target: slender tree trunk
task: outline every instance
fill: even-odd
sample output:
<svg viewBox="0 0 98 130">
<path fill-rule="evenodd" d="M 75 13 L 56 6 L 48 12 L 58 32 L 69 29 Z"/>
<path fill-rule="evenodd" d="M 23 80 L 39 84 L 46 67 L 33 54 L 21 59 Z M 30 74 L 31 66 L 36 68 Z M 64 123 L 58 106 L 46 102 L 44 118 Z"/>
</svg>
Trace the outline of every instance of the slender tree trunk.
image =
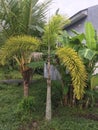
<svg viewBox="0 0 98 130">
<path fill-rule="evenodd" d="M 64 81 L 62 79 L 61 77 L 61 79 L 62 91 L 62 105 L 65 106 L 67 105 L 68 95 L 66 93 L 66 95 L 63 93 L 64 89 Z"/>
<path fill-rule="evenodd" d="M 29 95 L 29 89 L 30 79 L 31 73 L 31 69 L 30 68 L 22 72 L 23 79 L 24 93 L 24 97 L 28 97 Z"/>
<path fill-rule="evenodd" d="M 47 93 L 46 106 L 46 119 L 47 121 L 51 120 L 51 114 L 52 116 L 51 111 L 51 82 L 50 69 L 50 46 L 48 46 L 48 72 L 47 85 Z"/>
<path fill-rule="evenodd" d="M 24 97 L 28 97 L 29 95 L 29 82 L 28 84 L 25 80 L 23 83 L 24 87 Z"/>
<path fill-rule="evenodd" d="M 47 95 L 46 108 L 46 120 L 49 120 L 47 121 L 51 120 L 51 80 L 47 79 Z"/>
</svg>

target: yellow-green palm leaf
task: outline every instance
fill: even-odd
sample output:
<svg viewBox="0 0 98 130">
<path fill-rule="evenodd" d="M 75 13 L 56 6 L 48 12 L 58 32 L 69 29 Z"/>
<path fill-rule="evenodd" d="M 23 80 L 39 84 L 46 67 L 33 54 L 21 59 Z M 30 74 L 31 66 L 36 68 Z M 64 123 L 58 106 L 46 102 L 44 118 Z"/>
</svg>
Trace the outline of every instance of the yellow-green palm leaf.
<svg viewBox="0 0 98 130">
<path fill-rule="evenodd" d="M 87 73 L 86 72 L 85 67 L 82 61 L 78 55 L 77 52 L 75 52 L 72 48 L 64 47 L 65 48 L 61 48 L 57 50 L 57 54 L 61 61 L 64 65 L 65 66 L 69 69 L 72 79 L 72 83 L 74 88 L 74 95 L 75 95 L 77 99 L 81 99 L 83 97 L 84 93 L 84 89 L 86 86 Z"/>
<path fill-rule="evenodd" d="M 28 63 L 31 52 L 32 52 L 38 49 L 40 42 L 41 41 L 37 38 L 29 36 L 23 35 L 25 36 L 18 36 L 9 38 L 6 42 L 2 47 L 0 51 L 0 61 L 2 64 L 6 64 L 6 62 L 14 58 L 20 66 L 23 64 L 24 64 Z"/>
</svg>

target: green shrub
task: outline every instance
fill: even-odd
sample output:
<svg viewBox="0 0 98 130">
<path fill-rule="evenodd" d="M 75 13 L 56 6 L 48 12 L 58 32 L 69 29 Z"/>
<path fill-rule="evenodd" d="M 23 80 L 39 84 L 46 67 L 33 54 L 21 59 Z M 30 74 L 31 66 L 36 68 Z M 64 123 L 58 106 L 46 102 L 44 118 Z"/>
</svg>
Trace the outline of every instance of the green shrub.
<svg viewBox="0 0 98 130">
<path fill-rule="evenodd" d="M 36 109 L 35 102 L 33 97 L 29 96 L 30 97 L 24 97 L 20 102 L 18 105 L 16 112 L 21 121 L 27 121 L 32 119 L 32 114 Z"/>
<path fill-rule="evenodd" d="M 23 110 L 25 112 L 30 112 L 34 111 L 34 98 L 30 96 L 28 97 L 24 97 L 19 104 L 19 106 L 18 106 L 20 110 Z"/>
</svg>

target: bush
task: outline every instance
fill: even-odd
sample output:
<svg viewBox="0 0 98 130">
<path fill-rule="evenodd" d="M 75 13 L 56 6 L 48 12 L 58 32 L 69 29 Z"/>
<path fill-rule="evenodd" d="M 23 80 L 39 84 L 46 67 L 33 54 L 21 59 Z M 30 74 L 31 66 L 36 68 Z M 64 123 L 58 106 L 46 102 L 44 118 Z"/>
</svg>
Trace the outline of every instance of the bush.
<svg viewBox="0 0 98 130">
<path fill-rule="evenodd" d="M 35 102 L 33 97 L 29 96 L 30 97 L 24 97 L 18 105 L 16 112 L 17 113 L 19 118 L 20 118 L 21 121 L 27 121 L 32 119 L 32 114 L 36 109 Z"/>
</svg>

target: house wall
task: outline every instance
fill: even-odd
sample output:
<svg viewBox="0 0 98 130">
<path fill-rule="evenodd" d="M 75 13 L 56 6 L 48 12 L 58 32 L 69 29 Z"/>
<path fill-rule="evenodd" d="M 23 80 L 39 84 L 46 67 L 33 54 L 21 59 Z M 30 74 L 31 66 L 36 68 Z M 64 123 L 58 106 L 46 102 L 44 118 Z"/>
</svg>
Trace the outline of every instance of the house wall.
<svg viewBox="0 0 98 130">
<path fill-rule="evenodd" d="M 98 34 L 98 5 L 88 8 L 88 14 L 87 21 L 92 22 L 93 25 L 97 32 Z"/>
</svg>

